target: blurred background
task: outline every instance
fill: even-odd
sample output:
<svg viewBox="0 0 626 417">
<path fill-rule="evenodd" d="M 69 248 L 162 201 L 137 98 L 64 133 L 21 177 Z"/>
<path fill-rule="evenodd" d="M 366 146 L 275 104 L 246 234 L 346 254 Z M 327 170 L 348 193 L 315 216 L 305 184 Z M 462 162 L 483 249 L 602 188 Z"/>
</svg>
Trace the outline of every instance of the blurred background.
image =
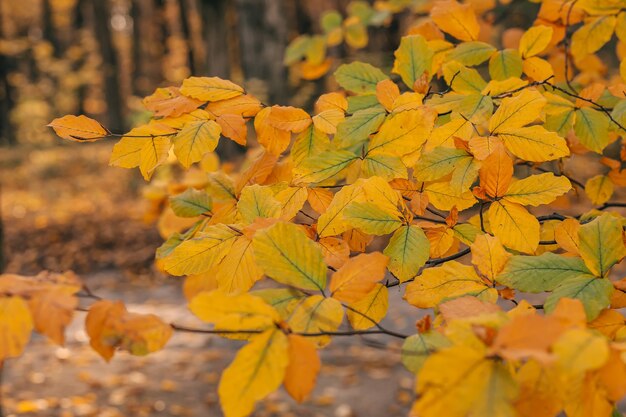
<svg viewBox="0 0 626 417">
<path fill-rule="evenodd" d="M 45 124 L 64 114 L 85 114 L 96 119 L 115 132 L 122 132 L 148 118 L 140 100 L 160 86 L 177 85 L 189 75 L 217 76 L 232 80 L 266 103 L 289 104 L 309 109 L 318 95 L 335 87 L 331 75 L 306 81 L 297 67 L 284 66 L 285 47 L 300 34 L 321 33 L 320 19 L 327 11 L 368 14 L 375 6 L 373 1 L 323 0 L 0 0 L 0 271 L 33 275 L 42 270 L 74 270 L 101 297 L 124 300 L 132 312 L 156 312 L 166 320 L 182 321 L 188 318 L 180 280 L 160 274 L 153 266 L 154 251 L 162 243 L 149 197 L 159 192 L 159 175 L 150 189 L 136 171 L 107 167 L 113 141 L 85 144 L 61 142 Z M 58 348 L 35 336 L 23 357 L 5 364 L 1 393 L 4 416 L 220 416 L 216 393 L 219 372 L 232 360 L 234 343 L 178 333 L 165 350 L 144 359 L 121 354 L 107 365 L 90 349 L 82 327 L 83 313 L 79 313 L 68 334 L 66 347 Z M 264 401 L 255 416 L 405 416 L 413 398 L 413 378 L 400 364 L 398 343 L 381 350 L 376 341 L 342 339 L 324 352 L 322 375 L 310 403 L 298 406 L 281 391 Z M 426 0 L 394 0 L 375 3 L 405 11 L 378 13 L 379 23 L 361 29 L 354 43 L 360 43 L 365 32 L 367 46 L 342 43 L 327 51 L 333 62 L 328 74 L 339 64 L 359 58 L 389 71 L 399 39 L 416 20 Z M 505 28 L 530 26 L 538 5 L 524 1 L 503 2 L 490 12 L 493 26 L 483 28 L 487 38 L 496 23 Z M 391 328 L 412 328 L 416 315 L 405 302 L 408 311 L 395 311 Z M 401 293 L 391 294 L 399 302 Z"/>
</svg>

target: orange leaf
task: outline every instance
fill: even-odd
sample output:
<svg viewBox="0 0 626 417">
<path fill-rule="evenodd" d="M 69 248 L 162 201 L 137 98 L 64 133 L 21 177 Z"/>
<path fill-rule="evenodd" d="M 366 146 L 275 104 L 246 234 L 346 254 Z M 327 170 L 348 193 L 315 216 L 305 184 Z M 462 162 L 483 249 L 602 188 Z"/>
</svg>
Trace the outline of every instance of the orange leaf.
<svg viewBox="0 0 626 417">
<path fill-rule="evenodd" d="M 170 86 L 172 87 L 161 88 L 157 88 L 153 94 L 144 98 L 142 102 L 146 108 L 154 113 L 154 116 L 163 117 L 177 117 L 183 114 L 191 112 L 200 106 L 204 102 L 182 95 L 177 87 Z"/>
<path fill-rule="evenodd" d="M 311 123 L 311 118 L 304 110 L 289 106 L 272 106 L 269 114 L 268 121 L 270 125 L 278 129 L 295 133 L 303 132 Z"/>
<path fill-rule="evenodd" d="M 389 258 L 379 252 L 375 252 L 367 254 L 361 254 L 348 260 L 338 271 L 333 274 L 330 286 L 331 295 L 338 300 L 349 303 L 356 302 L 365 297 L 374 288 L 376 283 L 384 277 Z"/>
<path fill-rule="evenodd" d="M 52 127 L 56 134 L 62 138 L 82 142 L 91 142 L 109 136 L 110 132 L 98 122 L 92 119 L 82 115 L 78 116 L 69 115 L 55 119 L 46 126 Z"/>
<path fill-rule="evenodd" d="M 288 336 L 289 346 L 288 351 L 289 359 L 289 363 L 286 370 L 284 382 L 284 386 L 289 395 L 298 402 L 303 402 L 309 395 L 315 386 L 316 381 L 321 365 L 320 360 L 315 345 L 302 336 L 291 334 Z"/>
<path fill-rule="evenodd" d="M 480 185 L 485 192 L 492 197 L 500 197 L 504 195 L 508 189 L 512 179 L 513 173 L 513 162 L 506 152 L 503 148 L 499 148 L 486 158 L 483 162 L 479 171 Z"/>
</svg>

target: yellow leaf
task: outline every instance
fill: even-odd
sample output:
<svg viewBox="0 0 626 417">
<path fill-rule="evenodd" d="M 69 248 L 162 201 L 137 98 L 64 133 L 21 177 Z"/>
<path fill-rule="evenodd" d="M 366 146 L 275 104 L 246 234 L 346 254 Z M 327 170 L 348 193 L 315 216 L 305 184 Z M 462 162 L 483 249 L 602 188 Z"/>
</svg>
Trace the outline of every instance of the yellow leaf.
<svg viewBox="0 0 626 417">
<path fill-rule="evenodd" d="M 262 299 L 248 293 L 236 294 L 227 294 L 220 290 L 207 292 L 203 292 L 195 296 L 189 304 L 190 310 L 201 320 L 215 325 L 215 329 L 222 330 L 247 332 L 254 331 L 263 331 L 272 328 L 282 320 L 276 310 Z"/>
<path fill-rule="evenodd" d="M 218 391 L 223 412 L 225 417 L 244 417 L 250 415 L 254 408 L 254 404 L 278 388 L 284 379 L 289 360 L 288 348 L 288 338 L 281 330 L 274 328 L 252 338 L 249 344 L 240 349 L 233 361 L 223 373 L 219 384 Z"/>
<path fill-rule="evenodd" d="M 540 225 L 537 219 L 532 215 L 521 205 L 504 200 L 500 200 L 492 203 L 488 211 L 488 218 L 492 231 L 501 241 L 504 246 L 514 250 L 526 253 L 534 253 L 537 248 L 540 238 Z"/>
<path fill-rule="evenodd" d="M 383 235 L 391 233 L 397 229 L 404 223 L 400 212 L 396 210 L 394 214 L 382 209 L 374 203 L 365 202 L 365 203 L 354 202 L 348 205 L 344 211 L 344 218 L 348 225 L 361 231 L 368 234 L 379 235 Z"/>
<path fill-rule="evenodd" d="M 303 110 L 298 108 L 287 106 L 272 106 L 268 118 L 269 124 L 277 129 L 297 133 L 304 131 L 311 123 L 311 117 Z"/>
<path fill-rule="evenodd" d="M 579 244 L 579 252 L 587 267 L 595 275 L 599 277 L 604 277 L 613 265 L 619 262 L 626 254 L 626 248 L 624 244 L 622 228 L 622 224 L 618 218 L 614 217 L 607 212 L 592 221 L 581 226 L 578 232 Z"/>
<path fill-rule="evenodd" d="M 431 308 L 435 307 L 440 303 L 445 300 L 466 295 L 472 295 L 495 302 L 497 299 L 497 293 L 495 289 L 489 288 L 483 280 L 479 277 L 471 266 L 463 265 L 455 261 L 449 261 L 440 267 L 425 269 L 421 275 L 407 285 L 404 298 L 408 303 L 420 308 Z"/>
<path fill-rule="evenodd" d="M 580 223 L 575 219 L 565 219 L 556 226 L 554 232 L 556 241 L 560 247 L 569 252 L 578 255 L 579 253 L 578 247 L 579 243 L 578 232 L 580 228 Z"/>
<path fill-rule="evenodd" d="M 111 359 L 115 352 L 115 339 L 117 335 L 113 326 L 115 322 L 119 320 L 126 313 L 126 309 L 121 301 L 112 302 L 107 300 L 97 302 L 91 306 L 87 315 L 85 323 L 85 329 L 90 338 L 90 346 L 97 352 L 107 361 Z"/>
<path fill-rule="evenodd" d="M 32 316 L 27 304 L 21 297 L 0 297 L 0 362 L 6 359 L 20 356 L 28 342 L 34 325 Z"/>
<path fill-rule="evenodd" d="M 383 253 L 390 258 L 388 268 L 401 282 L 405 281 L 416 276 L 422 266 L 424 266 L 429 257 L 430 243 L 422 229 L 414 225 L 404 226 L 395 231 Z"/>
<path fill-rule="evenodd" d="M 343 187 L 334 195 L 332 200 L 318 220 L 318 236 L 325 237 L 337 235 L 351 228 L 343 216 L 344 209 L 352 202 L 362 202 L 365 198 L 363 188 L 363 183 L 367 180 L 359 179 L 355 183 Z"/>
<path fill-rule="evenodd" d="M 516 156 L 527 161 L 540 162 L 553 160 L 570 155 L 570 151 L 565 140 L 555 132 L 551 132 L 540 126 L 529 126 L 531 127 L 501 129 L 497 136 L 502 139 L 504 144 L 508 150 Z"/>
<path fill-rule="evenodd" d="M 178 159 L 185 168 L 189 168 L 192 163 L 200 161 L 204 155 L 214 150 L 218 143 L 221 131 L 220 125 L 211 120 L 204 120 L 187 124 L 173 139 L 174 145 L 174 152 Z"/>
<path fill-rule="evenodd" d="M 76 116 L 68 115 L 61 118 L 57 118 L 50 122 L 47 126 L 52 127 L 56 134 L 62 138 L 82 142 L 91 142 L 108 136 L 111 133 L 98 122 L 83 115 Z"/>
<path fill-rule="evenodd" d="M 239 212 L 242 218 L 245 223 L 251 223 L 258 218 L 278 218 L 281 213 L 281 204 L 274 196 L 272 189 L 267 186 L 262 186 L 254 184 L 243 188 L 237 206 Z"/>
<path fill-rule="evenodd" d="M 224 100 L 242 95 L 244 91 L 243 88 L 227 80 L 216 77 L 191 77 L 184 80 L 180 91 L 183 95 L 203 101 L 208 101 L 210 102 Z"/>
<path fill-rule="evenodd" d="M 436 114 L 435 112 L 424 107 L 416 110 L 408 110 L 388 117 L 382 125 L 378 133 L 371 139 L 368 149 L 368 154 L 378 154 L 382 153 L 391 155 L 404 156 L 419 150 L 429 137 L 434 125 Z"/>
<path fill-rule="evenodd" d="M 306 187 L 289 187 L 276 193 L 275 198 L 282 204 L 280 217 L 283 219 L 288 221 L 294 218 L 303 207 L 305 202 L 306 202 L 309 194 Z"/>
<path fill-rule="evenodd" d="M 431 10 L 431 18 L 440 29 L 445 32 L 462 41 L 473 41 L 477 40 L 480 31 L 480 27 L 477 20 L 476 15 L 470 4 L 461 4 L 453 0 L 437 2 Z"/>
<path fill-rule="evenodd" d="M 348 260 L 345 264 L 332 275 L 330 286 L 331 296 L 342 302 L 351 303 L 357 302 L 362 299 L 374 288 L 376 283 L 384 278 L 385 273 L 389 258 L 379 252 L 374 252 L 367 254 L 361 254 Z"/>
<path fill-rule="evenodd" d="M 159 165 L 164 162 L 168 155 L 170 144 L 169 136 L 172 136 L 176 131 L 168 126 L 161 124 L 153 123 L 148 125 L 144 125 L 133 129 L 129 132 L 114 146 L 112 154 L 109 161 L 109 165 L 127 168 L 133 168 L 139 166 L 143 176 L 147 180 L 149 180 L 155 168 Z"/>
<path fill-rule="evenodd" d="M 569 179 L 564 176 L 556 176 L 552 173 L 542 173 L 544 174 L 533 175 L 514 182 L 510 185 L 503 197 L 507 201 L 526 206 L 527 205 L 536 206 L 553 202 L 556 198 L 566 193 L 572 188 Z"/>
<path fill-rule="evenodd" d="M 221 290 L 227 293 L 237 293 L 249 290 L 263 275 L 263 271 L 256 263 L 253 250 L 252 241 L 244 235 L 235 240 L 233 245 L 218 266 L 216 271 L 214 271 L 218 286 Z"/>
<path fill-rule="evenodd" d="M 234 230 L 223 224 L 217 224 L 209 227 L 202 232 L 198 233 L 194 238 L 184 241 L 171 252 L 164 260 L 164 267 L 167 272 L 173 275 L 188 275 L 202 273 L 210 270 L 221 261 L 232 246 L 235 240 L 240 234 Z"/>
<path fill-rule="evenodd" d="M 284 382 L 284 386 L 289 395 L 298 402 L 302 402 L 307 399 L 311 392 L 314 388 L 321 365 L 320 359 L 315 346 L 307 338 L 297 335 L 291 334 L 288 336 L 289 344 L 288 354 L 289 356 L 289 363 L 286 370 Z"/>
<path fill-rule="evenodd" d="M 589 198 L 593 204 L 599 206 L 603 204 L 609 200 L 613 194 L 614 188 L 613 184 L 608 176 L 604 175 L 598 175 L 591 178 L 586 182 L 585 187 L 585 193 Z"/>
<path fill-rule="evenodd" d="M 425 186 L 424 189 L 431 203 L 438 209 L 448 211 L 455 207 L 460 211 L 464 210 L 472 206 L 476 203 L 476 199 L 469 190 L 460 195 L 453 189 L 448 181 L 441 181 L 443 182 L 432 183 Z"/>
<path fill-rule="evenodd" d="M 540 115 L 542 110 L 546 103 L 546 99 L 538 91 L 526 89 L 514 97 L 505 98 L 489 122 L 489 130 L 492 134 L 497 134 L 502 130 L 520 128 L 536 120 Z"/>
<path fill-rule="evenodd" d="M 327 134 L 335 134 L 337 131 L 337 125 L 345 119 L 345 115 L 343 111 L 338 109 L 329 109 L 321 112 L 314 116 L 312 119 L 314 126 L 321 131 Z"/>
<path fill-rule="evenodd" d="M 352 327 L 356 330 L 365 330 L 373 327 L 383 319 L 387 313 L 388 307 L 388 290 L 385 285 L 379 283 L 362 299 L 349 305 L 350 309 L 347 309 L 347 317 Z"/>
<path fill-rule="evenodd" d="M 493 281 L 497 275 L 501 272 L 511 256 L 504 248 L 498 238 L 487 234 L 482 234 L 477 236 L 475 240 L 471 245 L 472 262 L 480 272 Z"/>
<path fill-rule="evenodd" d="M 611 39 L 616 23 L 616 16 L 598 16 L 596 17 L 591 17 L 585 20 L 585 24 L 574 33 L 572 37 L 571 50 L 572 54 L 578 59 L 584 58 L 586 55 L 591 54 L 597 51 Z"/>
<path fill-rule="evenodd" d="M 320 295 L 315 295 L 308 297 L 298 304 L 288 322 L 291 329 L 297 333 L 310 333 L 315 334 L 323 332 L 333 332 L 337 330 L 343 319 L 343 308 L 340 302 L 333 298 L 326 298 Z M 320 347 L 327 345 L 330 341 L 330 336 L 325 335 L 321 335 L 310 338 Z"/>
<path fill-rule="evenodd" d="M 484 352 L 474 350 L 464 346 L 453 346 L 434 353 L 426 360 L 419 374 L 417 389 L 419 398 L 415 404 L 412 411 L 423 417 L 461 417 L 472 416 L 509 417 L 515 415 L 512 405 L 518 394 L 518 388 L 508 368 L 502 362 L 484 357 Z"/>
<path fill-rule="evenodd" d="M 326 285 L 326 266 L 323 261 L 321 247 L 308 238 L 300 227 L 294 224 L 280 222 L 256 233 L 253 242 L 256 261 L 268 276 L 281 283 L 307 290 L 318 290 L 323 291 Z"/>
<path fill-rule="evenodd" d="M 541 53 L 546 49 L 552 40 L 553 30 L 551 26 L 538 25 L 530 28 L 524 33 L 520 40 L 519 51 L 524 59 L 532 57 Z"/>
<path fill-rule="evenodd" d="M 557 364 L 565 374 L 571 377 L 577 376 L 584 372 L 601 367 L 608 360 L 609 352 L 608 343 L 604 336 L 581 329 L 573 329 L 568 331 L 553 345 L 552 350 L 557 358 Z"/>
<path fill-rule="evenodd" d="M 551 64 L 547 61 L 541 58 L 537 57 L 532 57 L 524 60 L 522 68 L 524 73 L 531 79 L 535 81 L 543 81 L 551 78 L 554 74 L 554 70 Z"/>
</svg>

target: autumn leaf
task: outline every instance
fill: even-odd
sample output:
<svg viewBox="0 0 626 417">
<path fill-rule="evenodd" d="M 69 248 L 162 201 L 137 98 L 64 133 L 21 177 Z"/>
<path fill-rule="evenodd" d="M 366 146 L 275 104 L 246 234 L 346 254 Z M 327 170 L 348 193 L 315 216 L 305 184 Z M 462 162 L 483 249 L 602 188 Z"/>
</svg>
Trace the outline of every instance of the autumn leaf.
<svg viewBox="0 0 626 417">
<path fill-rule="evenodd" d="M 25 300 L 19 297 L 6 297 L 0 297 L 0 360 L 4 361 L 6 359 L 20 356 L 27 344 L 34 326 L 32 315 Z"/>
<path fill-rule="evenodd" d="M 218 388 L 219 398 L 225 417 L 243 417 L 249 415 L 254 410 L 254 404 L 278 388 L 283 381 L 289 361 L 289 346 L 287 336 L 277 328 L 267 330 L 261 334 L 256 336 L 245 346 L 239 350 L 234 360 L 223 372 Z"/>
<path fill-rule="evenodd" d="M 292 334 L 288 336 L 289 344 L 288 355 L 289 353 L 289 363 L 286 370 L 284 384 L 286 390 L 292 398 L 299 402 L 303 402 L 308 397 L 315 386 L 316 381 L 321 365 L 319 357 L 315 346 L 304 337 Z"/>
<path fill-rule="evenodd" d="M 326 267 L 324 263 L 321 248 L 314 242 L 310 240 L 297 225 L 279 222 L 274 225 L 257 233 L 253 240 L 253 245 L 256 261 L 268 276 L 279 282 L 306 290 L 323 290 L 326 285 Z"/>
<path fill-rule="evenodd" d="M 109 136 L 110 132 L 98 122 L 85 116 L 81 115 L 77 116 L 70 115 L 55 119 L 46 126 L 52 127 L 56 134 L 62 138 L 76 141 L 87 142 L 91 142 Z"/>
<path fill-rule="evenodd" d="M 362 254 L 350 259 L 339 269 L 333 274 L 329 288 L 332 296 L 340 301 L 349 303 L 356 302 L 362 299 L 370 292 L 374 289 L 376 283 L 384 278 L 387 264 L 389 260 L 386 256 L 378 252 L 374 252 L 369 254 Z"/>
<path fill-rule="evenodd" d="M 180 91 L 183 95 L 203 101 L 207 101 L 211 102 L 229 99 L 235 97 L 242 95 L 244 91 L 241 87 L 229 81 L 216 77 L 191 77 L 184 80 Z"/>
</svg>

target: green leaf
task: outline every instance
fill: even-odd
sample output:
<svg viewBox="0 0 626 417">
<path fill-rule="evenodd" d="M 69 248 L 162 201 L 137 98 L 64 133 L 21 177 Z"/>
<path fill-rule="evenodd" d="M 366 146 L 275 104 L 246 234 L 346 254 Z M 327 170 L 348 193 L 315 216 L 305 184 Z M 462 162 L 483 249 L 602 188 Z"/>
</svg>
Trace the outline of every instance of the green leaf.
<svg viewBox="0 0 626 417">
<path fill-rule="evenodd" d="M 584 277 L 592 277 L 589 271 L 580 258 L 566 257 L 547 252 L 538 256 L 526 256 L 520 255 L 512 256 L 507 264 L 501 274 L 496 277 L 496 281 L 511 288 L 525 292 L 537 293 L 547 291 L 552 291 L 563 282 L 571 278 Z"/>
<path fill-rule="evenodd" d="M 300 165 L 294 168 L 294 181 L 301 184 L 320 183 L 333 177 L 339 173 L 358 158 L 356 155 L 348 151 L 328 151 L 304 160 Z"/>
<path fill-rule="evenodd" d="M 301 35 L 292 40 L 287 47 L 285 51 L 285 55 L 283 61 L 284 65 L 288 66 L 293 64 L 301 60 L 304 56 L 309 46 L 312 38 L 308 35 Z"/>
<path fill-rule="evenodd" d="M 576 110 L 576 120 L 574 124 L 574 130 L 578 138 L 583 145 L 589 149 L 597 153 L 602 153 L 603 149 L 610 143 L 610 139 L 608 132 L 610 121 L 606 115 L 598 111 L 588 107 Z"/>
<path fill-rule="evenodd" d="M 194 188 L 188 188 L 185 192 L 169 198 L 170 206 L 176 215 L 180 217 L 195 217 L 211 211 L 212 207 L 212 201 L 210 196 L 206 192 L 193 189 Z"/>
<path fill-rule="evenodd" d="M 422 229 L 414 225 L 409 226 L 404 226 L 395 231 L 383 253 L 390 258 L 388 268 L 402 283 L 417 275 L 421 267 L 424 266 L 429 257 L 430 243 Z"/>
<path fill-rule="evenodd" d="M 512 77 L 519 78 L 522 73 L 522 66 L 523 64 L 522 59 L 518 51 L 513 49 L 505 49 L 494 54 L 489 61 L 489 72 L 493 80 L 504 80 Z"/>
<path fill-rule="evenodd" d="M 335 71 L 334 76 L 336 80 L 342 88 L 357 94 L 371 94 L 375 93 L 377 83 L 388 78 L 381 70 L 369 64 L 357 61 L 347 64 L 343 64 Z"/>
<path fill-rule="evenodd" d="M 360 230 L 368 234 L 379 235 L 383 235 L 391 233 L 402 225 L 402 219 L 397 215 L 389 213 L 373 203 L 352 203 L 346 207 L 344 214 L 344 218 L 351 226 Z"/>
<path fill-rule="evenodd" d="M 417 180 L 422 181 L 433 181 L 439 179 L 452 172 L 455 168 L 464 158 L 473 159 L 466 151 L 459 149 L 442 147 L 438 147 L 432 151 L 422 156 L 417 163 L 415 168 L 414 175 Z"/>
<path fill-rule="evenodd" d="M 427 358 L 433 353 L 441 349 L 451 345 L 450 341 L 443 335 L 436 331 L 430 331 L 425 333 L 419 333 L 408 337 L 403 343 L 401 353 L 401 359 L 404 366 L 411 372 L 415 374 L 419 372 Z"/>
<path fill-rule="evenodd" d="M 586 265 L 593 274 L 600 277 L 604 277 L 613 265 L 620 261 L 626 254 L 626 249 L 622 237 L 622 224 L 619 219 L 607 213 L 605 213 L 592 221 L 580 227 L 578 234 L 579 240 L 579 251 Z"/>
<path fill-rule="evenodd" d="M 432 62 L 434 53 L 428 46 L 426 39 L 420 35 L 402 36 L 399 48 L 394 52 L 395 60 L 392 72 L 401 76 L 404 83 L 412 90 L 415 83 L 426 71 L 431 71 Z"/>
<path fill-rule="evenodd" d="M 383 107 L 380 106 L 357 111 L 352 115 L 337 125 L 337 132 L 334 138 L 334 142 L 338 143 L 343 148 L 347 148 L 361 143 L 367 140 L 369 135 L 377 130 L 386 118 L 386 113 Z"/>
<path fill-rule="evenodd" d="M 475 66 L 487 61 L 496 50 L 496 48 L 491 45 L 484 42 L 476 41 L 472 41 L 468 42 L 464 42 L 458 45 L 447 55 L 446 60 L 451 61 L 457 61 L 463 65 L 468 66 Z"/>
<path fill-rule="evenodd" d="M 254 184 L 245 187 L 242 191 L 238 202 L 237 207 L 242 219 L 246 223 L 251 223 L 258 218 L 276 218 L 280 217 L 282 205 L 275 197 L 271 187 Z"/>
<path fill-rule="evenodd" d="M 581 301 L 584 307 L 588 321 L 594 320 L 599 315 L 602 310 L 610 305 L 610 299 L 614 289 L 613 285 L 608 279 L 598 278 L 590 276 L 579 276 L 570 278 L 560 284 L 547 298 L 544 304 L 544 310 L 548 313 L 554 310 L 558 302 L 562 298 L 568 298 L 577 299 Z"/>
</svg>

